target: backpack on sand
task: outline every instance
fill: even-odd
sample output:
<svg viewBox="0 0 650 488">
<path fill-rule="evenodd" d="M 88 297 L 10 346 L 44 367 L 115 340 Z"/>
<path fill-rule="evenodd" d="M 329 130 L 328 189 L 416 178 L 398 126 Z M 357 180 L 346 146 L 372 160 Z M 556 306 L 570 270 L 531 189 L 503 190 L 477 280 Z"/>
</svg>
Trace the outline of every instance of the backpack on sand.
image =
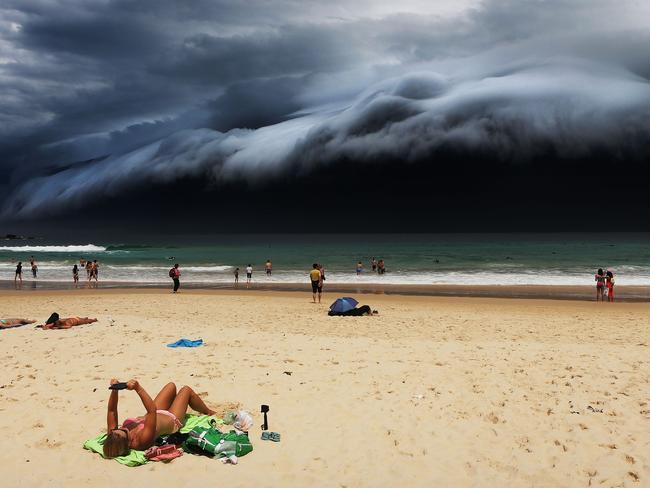
<svg viewBox="0 0 650 488">
<path fill-rule="evenodd" d="M 183 449 L 189 452 L 199 453 L 213 455 L 218 458 L 235 456 L 240 457 L 249 453 L 254 449 L 246 433 L 239 434 L 233 430 L 227 433 L 223 433 L 214 428 L 196 427 L 189 434 L 183 445 Z"/>
</svg>

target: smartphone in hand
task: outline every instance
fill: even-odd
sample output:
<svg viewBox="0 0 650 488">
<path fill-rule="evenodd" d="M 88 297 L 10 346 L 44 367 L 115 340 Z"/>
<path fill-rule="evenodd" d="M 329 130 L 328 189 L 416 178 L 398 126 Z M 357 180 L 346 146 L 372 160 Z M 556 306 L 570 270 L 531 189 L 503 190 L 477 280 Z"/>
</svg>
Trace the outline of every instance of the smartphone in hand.
<svg viewBox="0 0 650 488">
<path fill-rule="evenodd" d="M 111 385 L 109 387 L 110 390 L 122 390 L 127 388 L 127 383 L 123 382 L 119 382 Z"/>
</svg>

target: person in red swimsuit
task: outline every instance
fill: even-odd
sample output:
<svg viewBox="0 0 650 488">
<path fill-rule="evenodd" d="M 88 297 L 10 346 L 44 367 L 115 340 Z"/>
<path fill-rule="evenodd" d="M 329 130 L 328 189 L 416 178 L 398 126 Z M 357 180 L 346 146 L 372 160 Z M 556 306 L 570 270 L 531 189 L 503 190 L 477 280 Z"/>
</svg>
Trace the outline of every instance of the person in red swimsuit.
<svg viewBox="0 0 650 488">
<path fill-rule="evenodd" d="M 608 294 L 608 301 L 610 302 L 614 302 L 614 285 L 615 281 L 613 276 L 613 272 L 609 269 L 606 274 L 606 283 Z"/>
<path fill-rule="evenodd" d="M 188 406 L 194 410 L 205 415 L 215 415 L 214 411 L 207 407 L 201 398 L 189 386 L 184 386 L 177 392 L 175 383 L 167 383 L 153 400 L 137 381 L 133 379 L 128 381 L 126 389 L 134 391 L 138 394 L 147 413 L 142 417 L 128 418 L 119 426 L 117 409 L 118 403 L 118 390 L 111 391 L 108 403 L 107 426 L 107 436 L 102 449 L 106 458 L 112 458 L 127 454 L 130 449 L 145 450 L 152 446 L 156 437 L 177 432 L 182 426 Z M 116 379 L 112 379 L 111 384 L 119 383 Z"/>
</svg>

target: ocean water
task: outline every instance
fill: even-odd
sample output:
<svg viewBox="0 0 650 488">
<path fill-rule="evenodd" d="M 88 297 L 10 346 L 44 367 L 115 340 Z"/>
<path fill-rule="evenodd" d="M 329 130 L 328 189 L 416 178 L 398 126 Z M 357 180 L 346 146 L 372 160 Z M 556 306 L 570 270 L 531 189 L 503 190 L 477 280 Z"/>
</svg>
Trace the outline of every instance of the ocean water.
<svg viewBox="0 0 650 488">
<path fill-rule="evenodd" d="M 95 242 L 0 241 L 0 279 L 13 280 L 16 263 L 22 260 L 24 268 L 23 280 L 32 280 L 29 264 L 30 256 L 34 256 L 38 265 L 38 281 L 71 281 L 73 264 L 81 258 L 99 260 L 101 281 L 150 284 L 169 283 L 168 271 L 175 261 L 180 264 L 183 282 L 201 284 L 232 283 L 234 267 L 240 267 L 240 280 L 245 277 L 245 266 L 250 263 L 254 269 L 253 280 L 270 283 L 305 283 L 312 263 L 319 262 L 325 266 L 328 283 L 442 284 L 487 285 L 539 284 L 544 285 L 593 285 L 595 270 L 600 267 L 614 271 L 618 285 L 650 286 L 650 234 L 552 234 L 542 235 L 520 234 L 448 234 L 442 235 L 283 235 L 189 237 L 183 242 L 160 244 L 143 243 Z M 371 257 L 385 260 L 387 273 L 380 276 L 370 271 Z M 273 261 L 273 275 L 267 278 L 263 270 L 267 258 Z M 364 272 L 357 278 L 355 268 L 358 261 L 364 263 Z M 80 279 L 85 280 L 85 271 L 80 271 Z"/>
</svg>

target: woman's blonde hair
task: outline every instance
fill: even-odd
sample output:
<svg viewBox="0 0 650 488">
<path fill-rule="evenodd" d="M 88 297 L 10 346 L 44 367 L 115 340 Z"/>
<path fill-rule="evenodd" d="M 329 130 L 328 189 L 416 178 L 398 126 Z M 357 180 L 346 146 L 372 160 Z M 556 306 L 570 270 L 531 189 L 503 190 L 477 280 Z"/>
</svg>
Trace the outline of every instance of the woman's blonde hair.
<svg viewBox="0 0 650 488">
<path fill-rule="evenodd" d="M 124 455 L 128 453 L 129 449 L 129 445 L 128 436 L 119 435 L 114 429 L 107 436 L 105 441 L 103 445 L 103 453 L 106 458 L 112 458 Z"/>
</svg>

